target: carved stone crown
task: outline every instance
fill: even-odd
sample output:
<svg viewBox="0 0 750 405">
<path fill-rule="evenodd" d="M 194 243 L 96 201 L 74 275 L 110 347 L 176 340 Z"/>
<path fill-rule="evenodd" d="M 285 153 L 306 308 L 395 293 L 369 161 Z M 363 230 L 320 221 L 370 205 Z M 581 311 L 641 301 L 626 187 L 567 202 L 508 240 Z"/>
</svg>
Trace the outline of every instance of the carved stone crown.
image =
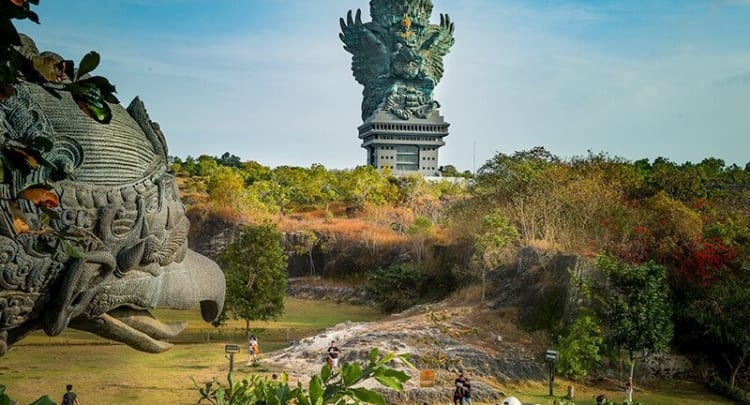
<svg viewBox="0 0 750 405">
<path fill-rule="evenodd" d="M 384 27 L 389 27 L 394 24 L 401 24 L 405 16 L 408 16 L 412 24 L 423 27 L 429 25 L 429 19 L 432 13 L 433 5 L 431 0 L 370 0 L 370 11 L 373 21 Z"/>
</svg>

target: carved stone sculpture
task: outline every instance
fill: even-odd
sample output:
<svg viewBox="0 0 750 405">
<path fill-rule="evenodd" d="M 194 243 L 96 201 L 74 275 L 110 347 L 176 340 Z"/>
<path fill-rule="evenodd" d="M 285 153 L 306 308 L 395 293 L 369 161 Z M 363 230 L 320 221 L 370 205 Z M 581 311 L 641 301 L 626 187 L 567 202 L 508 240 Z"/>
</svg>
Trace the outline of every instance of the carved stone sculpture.
<svg viewBox="0 0 750 405">
<path fill-rule="evenodd" d="M 30 332 L 42 329 L 49 335 L 57 335 L 67 327 L 88 331 L 147 352 L 162 352 L 172 345 L 161 340 L 180 334 L 186 324 L 166 325 L 151 316 L 147 309 L 156 308 L 191 309 L 200 303 L 203 318 L 209 322 L 217 317 L 223 305 L 225 287 L 223 273 L 214 262 L 188 249 L 187 238 L 189 226 L 174 178 L 167 170 L 167 144 L 157 125 L 150 120 L 141 101 L 137 97 L 126 109 L 119 105 L 110 105 L 114 117 L 109 124 L 99 124 L 82 112 L 68 93 L 60 92 L 58 99 L 37 85 L 21 83 L 14 86 L 14 94 L 0 102 L 0 133 L 5 140 L 30 144 L 38 137 L 52 140 L 51 148 L 43 157 L 52 164 L 26 173 L 3 166 L 5 179 L 0 188 L 0 355 Z M 47 184 L 59 198 L 59 205 L 41 207 L 17 196 L 29 184 Z"/>
<path fill-rule="evenodd" d="M 404 120 L 412 118 L 428 118 L 440 105 L 433 97 L 433 90 L 443 75 L 443 58 L 449 51 L 454 42 L 454 25 L 448 16 L 440 14 L 440 25 L 428 24 L 433 6 L 431 0 L 370 0 L 372 22 L 362 23 L 360 9 L 353 18 L 352 11 L 348 12 L 346 20 L 340 19 L 341 31 L 339 36 L 345 45 L 344 49 L 352 54 L 352 69 L 355 79 L 363 86 L 362 119 L 366 121 L 379 107 Z"/>
</svg>

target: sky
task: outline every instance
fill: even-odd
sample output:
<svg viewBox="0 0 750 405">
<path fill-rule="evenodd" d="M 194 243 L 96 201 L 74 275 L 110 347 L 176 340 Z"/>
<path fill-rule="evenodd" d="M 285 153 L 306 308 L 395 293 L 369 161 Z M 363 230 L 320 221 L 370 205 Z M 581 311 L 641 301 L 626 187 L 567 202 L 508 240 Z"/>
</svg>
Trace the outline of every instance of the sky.
<svg viewBox="0 0 750 405">
<path fill-rule="evenodd" d="M 499 152 L 507 154 L 540 146 L 564 159 L 599 152 L 629 160 L 667 158 L 677 163 L 714 157 L 743 167 L 750 159 L 750 0 L 435 0 L 431 22 L 439 23 L 440 13 L 448 13 L 455 24 L 455 44 L 444 60 L 445 73 L 434 94 L 441 105 L 440 112 L 451 125 L 440 154 L 440 164 L 473 171 Z M 370 21 L 368 0 L 43 0 L 34 8 L 42 23 L 18 22 L 17 27 L 34 38 L 40 50 L 50 50 L 76 61 L 91 49 L 101 53 L 102 61 L 96 72 L 115 84 L 120 102 L 126 106 L 134 96 L 141 96 L 153 121 L 159 122 L 173 156 L 221 155 L 226 152 L 273 167 L 321 164 L 330 169 L 348 169 L 367 163 L 358 135 L 362 87 L 351 76 L 351 58 L 338 38 L 339 20 L 348 10 L 362 8 L 364 21 Z"/>
</svg>

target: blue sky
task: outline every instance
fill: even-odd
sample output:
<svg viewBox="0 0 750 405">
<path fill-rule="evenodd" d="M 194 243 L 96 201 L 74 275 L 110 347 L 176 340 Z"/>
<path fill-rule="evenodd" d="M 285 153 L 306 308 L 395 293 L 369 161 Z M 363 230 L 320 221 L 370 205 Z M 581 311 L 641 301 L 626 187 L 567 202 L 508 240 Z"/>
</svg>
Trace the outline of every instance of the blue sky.
<svg viewBox="0 0 750 405">
<path fill-rule="evenodd" d="M 477 168 L 497 152 L 509 153 L 542 145 L 560 157 L 584 156 L 589 150 L 633 160 L 663 156 L 678 163 L 714 157 L 744 166 L 750 155 L 750 0 L 672 0 L 584 1 L 434 0 L 433 22 L 439 21 L 439 13 L 448 13 L 456 25 L 456 44 L 445 60 L 446 74 L 434 92 L 451 131 L 441 152 L 440 164 L 453 164 L 462 171 Z M 75 61 L 92 49 L 103 55 L 98 73 L 107 76 L 117 87 L 120 100 L 125 106 L 136 94 L 144 100 L 151 116 L 165 132 L 172 156 L 230 153 L 271 166 L 322 164 L 329 168 L 351 168 L 366 162 L 355 128 L 360 124 L 361 87 L 350 73 L 351 55 L 344 51 L 338 38 L 339 20 L 350 9 L 363 8 L 363 20 L 369 21 L 369 0 L 43 0 L 37 8 L 42 24 L 21 23 L 18 29 L 31 35 L 41 50 L 52 50 Z"/>
</svg>

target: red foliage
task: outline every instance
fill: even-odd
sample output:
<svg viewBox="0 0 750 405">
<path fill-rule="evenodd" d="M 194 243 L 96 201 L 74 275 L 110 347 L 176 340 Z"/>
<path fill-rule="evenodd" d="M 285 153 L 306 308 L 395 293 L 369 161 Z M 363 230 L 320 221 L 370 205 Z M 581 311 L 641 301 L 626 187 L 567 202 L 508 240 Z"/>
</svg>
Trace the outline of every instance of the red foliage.
<svg viewBox="0 0 750 405">
<path fill-rule="evenodd" d="M 738 252 L 736 243 L 732 242 L 728 244 L 717 238 L 702 240 L 694 246 L 680 246 L 673 253 L 672 258 L 677 277 L 687 283 L 705 288 L 715 284 L 721 276 L 723 271 L 735 272 L 738 268 L 737 258 Z"/>
</svg>

